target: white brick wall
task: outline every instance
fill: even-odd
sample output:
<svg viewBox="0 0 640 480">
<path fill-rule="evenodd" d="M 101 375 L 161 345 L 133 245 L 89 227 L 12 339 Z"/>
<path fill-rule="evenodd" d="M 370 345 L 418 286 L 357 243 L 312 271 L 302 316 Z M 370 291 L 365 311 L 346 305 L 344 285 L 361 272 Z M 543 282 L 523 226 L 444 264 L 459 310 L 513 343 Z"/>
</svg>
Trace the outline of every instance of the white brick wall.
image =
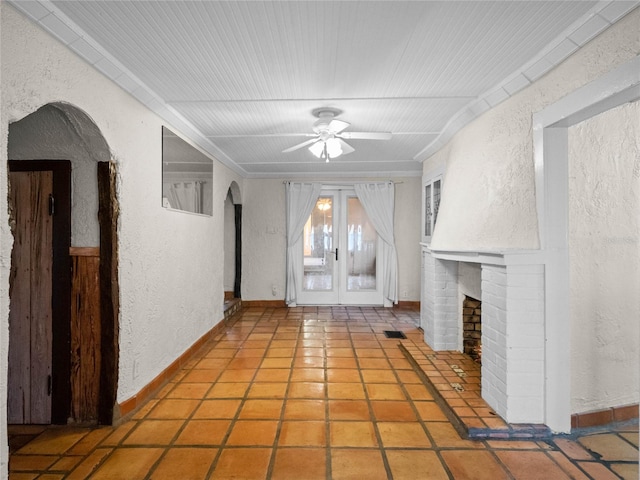
<svg viewBox="0 0 640 480">
<path fill-rule="evenodd" d="M 457 350 L 459 346 L 459 332 L 461 321 L 458 302 L 457 271 L 457 262 L 437 259 L 427 252 L 423 252 L 423 284 L 422 307 L 423 317 L 421 323 L 424 333 L 426 343 L 435 350 Z"/>
<path fill-rule="evenodd" d="M 483 363 L 482 368 L 482 394 L 486 401 L 509 423 L 543 423 L 544 416 L 544 270 L 542 265 L 510 265 L 504 266 L 482 265 L 482 289 L 483 293 L 482 324 Z"/>
<path fill-rule="evenodd" d="M 544 267 L 540 263 L 522 264 L 522 258 L 505 254 L 498 256 L 486 256 L 477 260 L 481 265 L 482 314 L 482 396 L 495 411 L 509 423 L 544 423 L 544 362 L 545 348 L 544 325 Z M 444 259 L 438 258 L 425 248 L 423 252 L 422 326 L 424 330 L 426 343 L 435 350 L 460 350 L 459 335 L 462 325 L 457 279 L 458 262 L 453 254 Z"/>
<path fill-rule="evenodd" d="M 506 419 L 507 405 L 506 393 L 507 389 L 507 319 L 506 304 L 507 294 L 506 267 L 498 266 L 482 265 L 482 292 L 483 296 L 482 311 L 482 375 L 481 382 L 483 399 L 494 408 L 499 415 Z"/>
<path fill-rule="evenodd" d="M 544 423 L 544 267 L 540 265 L 516 265 L 507 267 L 507 278 L 508 346 L 509 350 L 508 371 L 510 380 L 507 392 L 509 403 L 507 418 L 510 422 Z M 526 397 L 529 401 L 522 401 Z"/>
</svg>

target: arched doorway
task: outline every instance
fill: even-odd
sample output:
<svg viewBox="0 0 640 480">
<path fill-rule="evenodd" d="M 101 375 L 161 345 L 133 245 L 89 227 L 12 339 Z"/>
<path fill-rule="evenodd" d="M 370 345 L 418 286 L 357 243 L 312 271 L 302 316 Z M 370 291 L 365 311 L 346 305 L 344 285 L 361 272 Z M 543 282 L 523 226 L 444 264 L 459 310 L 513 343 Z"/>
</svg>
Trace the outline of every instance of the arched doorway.
<svg viewBox="0 0 640 480">
<path fill-rule="evenodd" d="M 110 162 L 110 150 L 98 128 L 88 115 L 71 104 L 52 103 L 9 125 L 8 149 L 11 222 L 14 239 L 10 283 L 10 306 L 8 415 L 9 423 L 111 423 L 115 401 L 117 374 L 117 304 L 118 294 L 117 285 L 115 165 Z M 45 228 L 34 232 L 32 218 L 37 214 Z M 39 268 L 37 278 L 25 272 Z M 38 355 L 33 357 L 33 345 L 37 345 Z"/>
<path fill-rule="evenodd" d="M 225 304 L 231 300 L 241 298 L 241 250 L 242 244 L 241 240 L 242 208 L 240 190 L 237 183 L 233 180 L 228 190 L 224 205 L 224 280 Z"/>
</svg>

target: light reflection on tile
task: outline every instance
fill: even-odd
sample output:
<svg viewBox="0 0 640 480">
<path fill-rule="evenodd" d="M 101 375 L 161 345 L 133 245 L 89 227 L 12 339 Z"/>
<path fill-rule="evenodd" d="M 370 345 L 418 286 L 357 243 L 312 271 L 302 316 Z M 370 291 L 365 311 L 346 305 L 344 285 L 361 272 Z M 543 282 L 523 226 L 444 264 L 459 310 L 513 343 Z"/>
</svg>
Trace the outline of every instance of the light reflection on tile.
<svg viewBox="0 0 640 480">
<path fill-rule="evenodd" d="M 9 426 L 11 477 L 65 475 L 68 479 L 95 478 L 223 478 L 322 479 L 361 478 L 415 478 L 415 471 L 429 471 L 429 478 L 468 478 L 533 478 L 537 472 L 555 478 L 588 478 L 584 475 L 637 475 L 638 423 L 574 440 L 566 437 L 542 441 L 474 441 L 461 438 L 420 376 L 428 375 L 433 383 L 442 387 L 439 394 L 471 427 L 508 428 L 479 395 L 480 369 L 457 352 L 433 352 L 424 344 L 422 332 L 415 327 L 420 312 L 413 310 L 351 307 L 322 307 L 270 308 L 252 307 L 240 311 L 217 338 L 184 365 L 146 404 L 140 406 L 125 423 L 116 427 L 89 428 Z M 383 330 L 402 330 L 408 337 L 404 341 L 385 339 Z M 422 371 L 417 370 L 397 345 L 401 342 Z M 452 383 L 461 384 L 461 392 L 451 387 Z"/>
</svg>

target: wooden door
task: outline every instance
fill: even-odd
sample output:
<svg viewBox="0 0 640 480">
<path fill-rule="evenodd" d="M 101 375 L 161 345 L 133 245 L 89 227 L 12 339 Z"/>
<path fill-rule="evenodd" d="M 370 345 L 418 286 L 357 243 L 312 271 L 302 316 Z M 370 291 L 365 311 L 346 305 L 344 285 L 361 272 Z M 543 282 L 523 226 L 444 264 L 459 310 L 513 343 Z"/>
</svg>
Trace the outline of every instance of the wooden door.
<svg viewBox="0 0 640 480">
<path fill-rule="evenodd" d="M 53 193 L 53 171 L 32 171 L 28 172 L 10 172 L 10 203 L 15 221 L 10 286 L 8 397 L 8 422 L 20 424 L 51 424 L 52 354 L 52 279 L 53 257 L 53 221 L 50 211 L 50 204 Z"/>
</svg>

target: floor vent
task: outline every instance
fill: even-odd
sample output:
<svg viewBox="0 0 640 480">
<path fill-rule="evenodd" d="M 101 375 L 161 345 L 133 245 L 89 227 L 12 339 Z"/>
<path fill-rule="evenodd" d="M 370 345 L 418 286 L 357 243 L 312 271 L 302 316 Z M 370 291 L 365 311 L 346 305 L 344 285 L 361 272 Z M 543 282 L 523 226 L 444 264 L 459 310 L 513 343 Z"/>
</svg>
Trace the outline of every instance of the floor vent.
<svg viewBox="0 0 640 480">
<path fill-rule="evenodd" d="M 384 331 L 384 335 L 388 338 L 399 339 L 405 339 L 407 338 L 405 334 L 401 331 Z"/>
</svg>

